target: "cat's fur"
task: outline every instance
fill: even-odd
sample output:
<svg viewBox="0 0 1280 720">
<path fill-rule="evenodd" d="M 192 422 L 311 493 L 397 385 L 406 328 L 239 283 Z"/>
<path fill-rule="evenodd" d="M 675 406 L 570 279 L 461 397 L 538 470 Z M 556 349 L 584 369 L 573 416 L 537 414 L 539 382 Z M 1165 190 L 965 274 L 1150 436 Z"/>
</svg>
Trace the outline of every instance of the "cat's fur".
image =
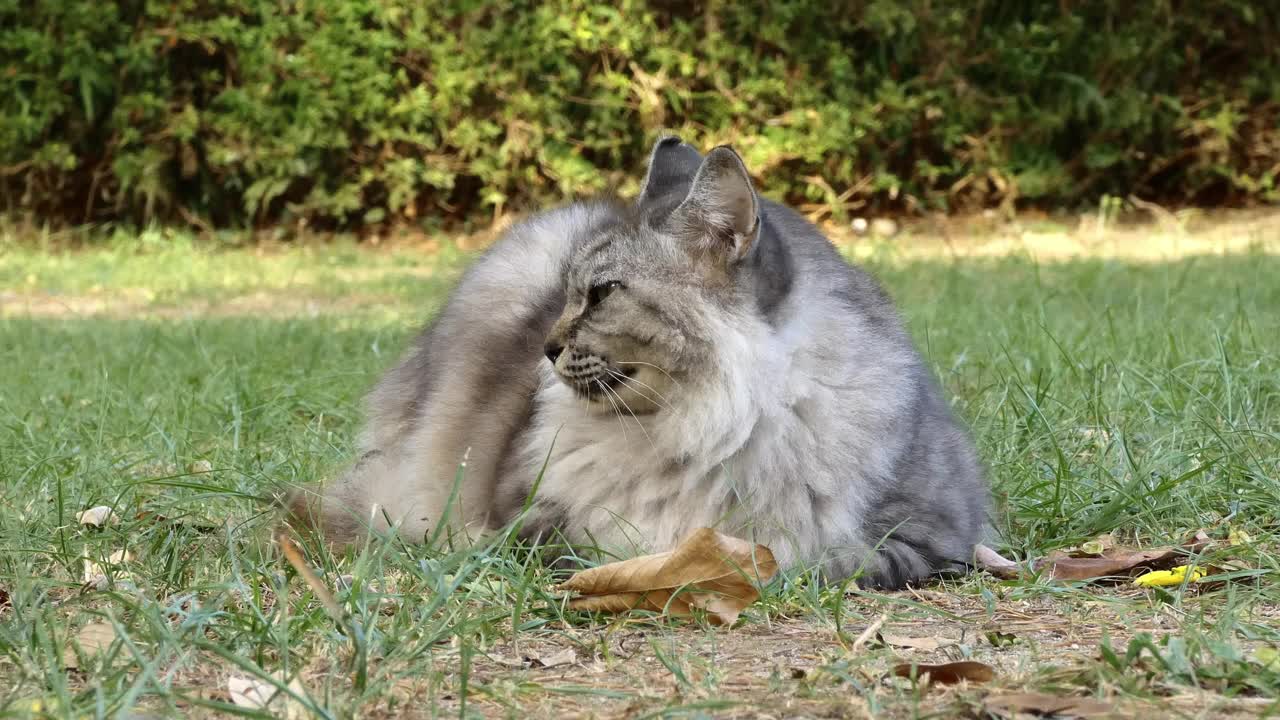
<svg viewBox="0 0 1280 720">
<path fill-rule="evenodd" d="M 976 453 L 915 349 L 888 297 L 870 276 L 846 263 L 824 237 L 794 211 L 759 198 L 738 155 L 722 146 L 704 157 L 674 137 L 655 146 L 641 194 L 633 203 L 585 202 L 542 213 L 513 228 L 468 271 L 443 311 L 370 395 L 361 459 L 343 479 L 326 489 L 319 504 L 295 501 L 295 515 L 313 517 L 331 539 L 342 542 L 394 523 L 402 537 L 419 541 L 439 520 L 466 460 L 452 517 L 472 531 L 501 526 L 519 513 L 545 461 L 545 473 L 523 525 L 529 533 L 561 532 L 570 541 L 594 544 L 621 555 L 668 549 L 698 527 L 711 526 L 767 544 L 784 566 L 817 565 L 834 578 L 859 573 L 867 585 L 894 587 L 970 560 L 986 518 L 987 489 Z"/>
</svg>

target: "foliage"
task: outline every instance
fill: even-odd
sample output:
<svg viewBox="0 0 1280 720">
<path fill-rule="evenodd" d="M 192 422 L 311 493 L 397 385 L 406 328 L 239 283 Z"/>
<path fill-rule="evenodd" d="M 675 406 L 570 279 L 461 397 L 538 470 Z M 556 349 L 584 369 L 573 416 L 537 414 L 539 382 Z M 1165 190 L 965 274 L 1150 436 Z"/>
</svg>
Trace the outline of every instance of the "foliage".
<svg viewBox="0 0 1280 720">
<path fill-rule="evenodd" d="M 378 0 L 0 0 L 0 207 L 67 222 L 176 220 L 223 225 L 271 222 L 347 226 L 493 213 L 631 182 L 658 132 L 672 130 L 704 146 L 733 142 L 772 195 L 825 208 L 839 216 L 863 206 L 906 209 L 1091 203 L 1105 194 L 1176 203 L 1276 201 L 1280 189 L 1280 6 L 1263 0 L 998 2 L 994 0 L 799 0 L 769 4 L 624 0 L 619 3 Z"/>
</svg>

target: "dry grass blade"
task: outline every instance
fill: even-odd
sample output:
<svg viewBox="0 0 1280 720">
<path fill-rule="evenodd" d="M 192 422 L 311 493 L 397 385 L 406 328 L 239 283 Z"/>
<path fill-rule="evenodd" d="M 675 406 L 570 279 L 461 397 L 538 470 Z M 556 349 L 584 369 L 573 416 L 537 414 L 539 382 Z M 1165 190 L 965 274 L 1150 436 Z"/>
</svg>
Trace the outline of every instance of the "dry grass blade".
<svg viewBox="0 0 1280 720">
<path fill-rule="evenodd" d="M 878 637 L 884 645 L 899 648 L 927 651 L 937 650 L 944 644 L 944 640 L 931 637 L 915 637 L 903 636 L 881 633 Z"/>
<path fill-rule="evenodd" d="M 285 558 L 294 568 L 304 580 L 324 607 L 335 621 L 344 624 L 344 613 L 328 589 L 307 563 L 300 550 L 289 535 L 281 531 L 277 536 L 277 541 Z"/>
<path fill-rule="evenodd" d="M 579 572 L 559 586 L 560 590 L 580 594 L 568 603 L 571 609 L 608 612 L 624 612 L 636 609 L 650 610 L 676 616 L 690 615 L 695 608 L 705 610 L 712 622 L 732 624 L 743 609 L 759 597 L 759 585 L 766 583 L 776 574 L 778 567 L 771 551 L 766 547 L 703 528 L 693 533 L 673 551 L 640 557 Z"/>
<path fill-rule="evenodd" d="M 879 630 L 888 619 L 888 615 L 882 615 L 874 621 L 853 641 L 853 643 L 846 649 L 851 652 L 855 652 L 860 649 L 873 637 L 877 634 Z"/>
</svg>

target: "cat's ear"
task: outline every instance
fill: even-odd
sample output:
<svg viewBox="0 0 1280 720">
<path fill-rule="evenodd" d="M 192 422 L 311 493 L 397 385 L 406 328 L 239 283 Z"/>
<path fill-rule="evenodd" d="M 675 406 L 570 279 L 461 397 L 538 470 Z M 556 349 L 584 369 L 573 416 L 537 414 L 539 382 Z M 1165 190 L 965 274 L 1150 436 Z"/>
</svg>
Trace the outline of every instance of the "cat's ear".
<svg viewBox="0 0 1280 720">
<path fill-rule="evenodd" d="M 724 254 L 729 261 L 735 261 L 745 256 L 758 236 L 760 230 L 759 215 L 760 203 L 745 165 L 737 153 L 728 146 L 719 146 L 711 151 L 698 169 L 686 198 L 673 213 L 671 219 L 677 231 L 705 249 Z"/>
<path fill-rule="evenodd" d="M 647 171 L 637 203 L 641 204 L 662 196 L 681 186 L 689 183 L 703 161 L 702 157 L 694 148 L 675 136 L 664 136 L 658 140 L 651 151 Z"/>
</svg>

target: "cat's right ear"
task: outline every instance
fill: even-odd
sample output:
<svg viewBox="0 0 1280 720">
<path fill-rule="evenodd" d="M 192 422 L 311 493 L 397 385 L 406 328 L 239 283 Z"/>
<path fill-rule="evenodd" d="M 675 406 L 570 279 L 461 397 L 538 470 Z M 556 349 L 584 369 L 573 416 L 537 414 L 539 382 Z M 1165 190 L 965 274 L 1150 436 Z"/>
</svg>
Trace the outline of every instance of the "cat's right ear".
<svg viewBox="0 0 1280 720">
<path fill-rule="evenodd" d="M 669 221 L 674 229 L 695 246 L 708 250 L 730 262 L 737 262 L 749 252 L 760 232 L 760 202 L 745 164 L 737 153 L 728 146 L 718 146 L 711 151 L 697 171 L 686 198 L 672 213 Z"/>
<path fill-rule="evenodd" d="M 689 184 L 702 163 L 703 157 L 691 146 L 684 143 L 678 136 L 664 136 L 657 141 L 650 154 L 647 172 L 637 201 L 640 205 L 669 193 L 678 188 Z"/>
</svg>

